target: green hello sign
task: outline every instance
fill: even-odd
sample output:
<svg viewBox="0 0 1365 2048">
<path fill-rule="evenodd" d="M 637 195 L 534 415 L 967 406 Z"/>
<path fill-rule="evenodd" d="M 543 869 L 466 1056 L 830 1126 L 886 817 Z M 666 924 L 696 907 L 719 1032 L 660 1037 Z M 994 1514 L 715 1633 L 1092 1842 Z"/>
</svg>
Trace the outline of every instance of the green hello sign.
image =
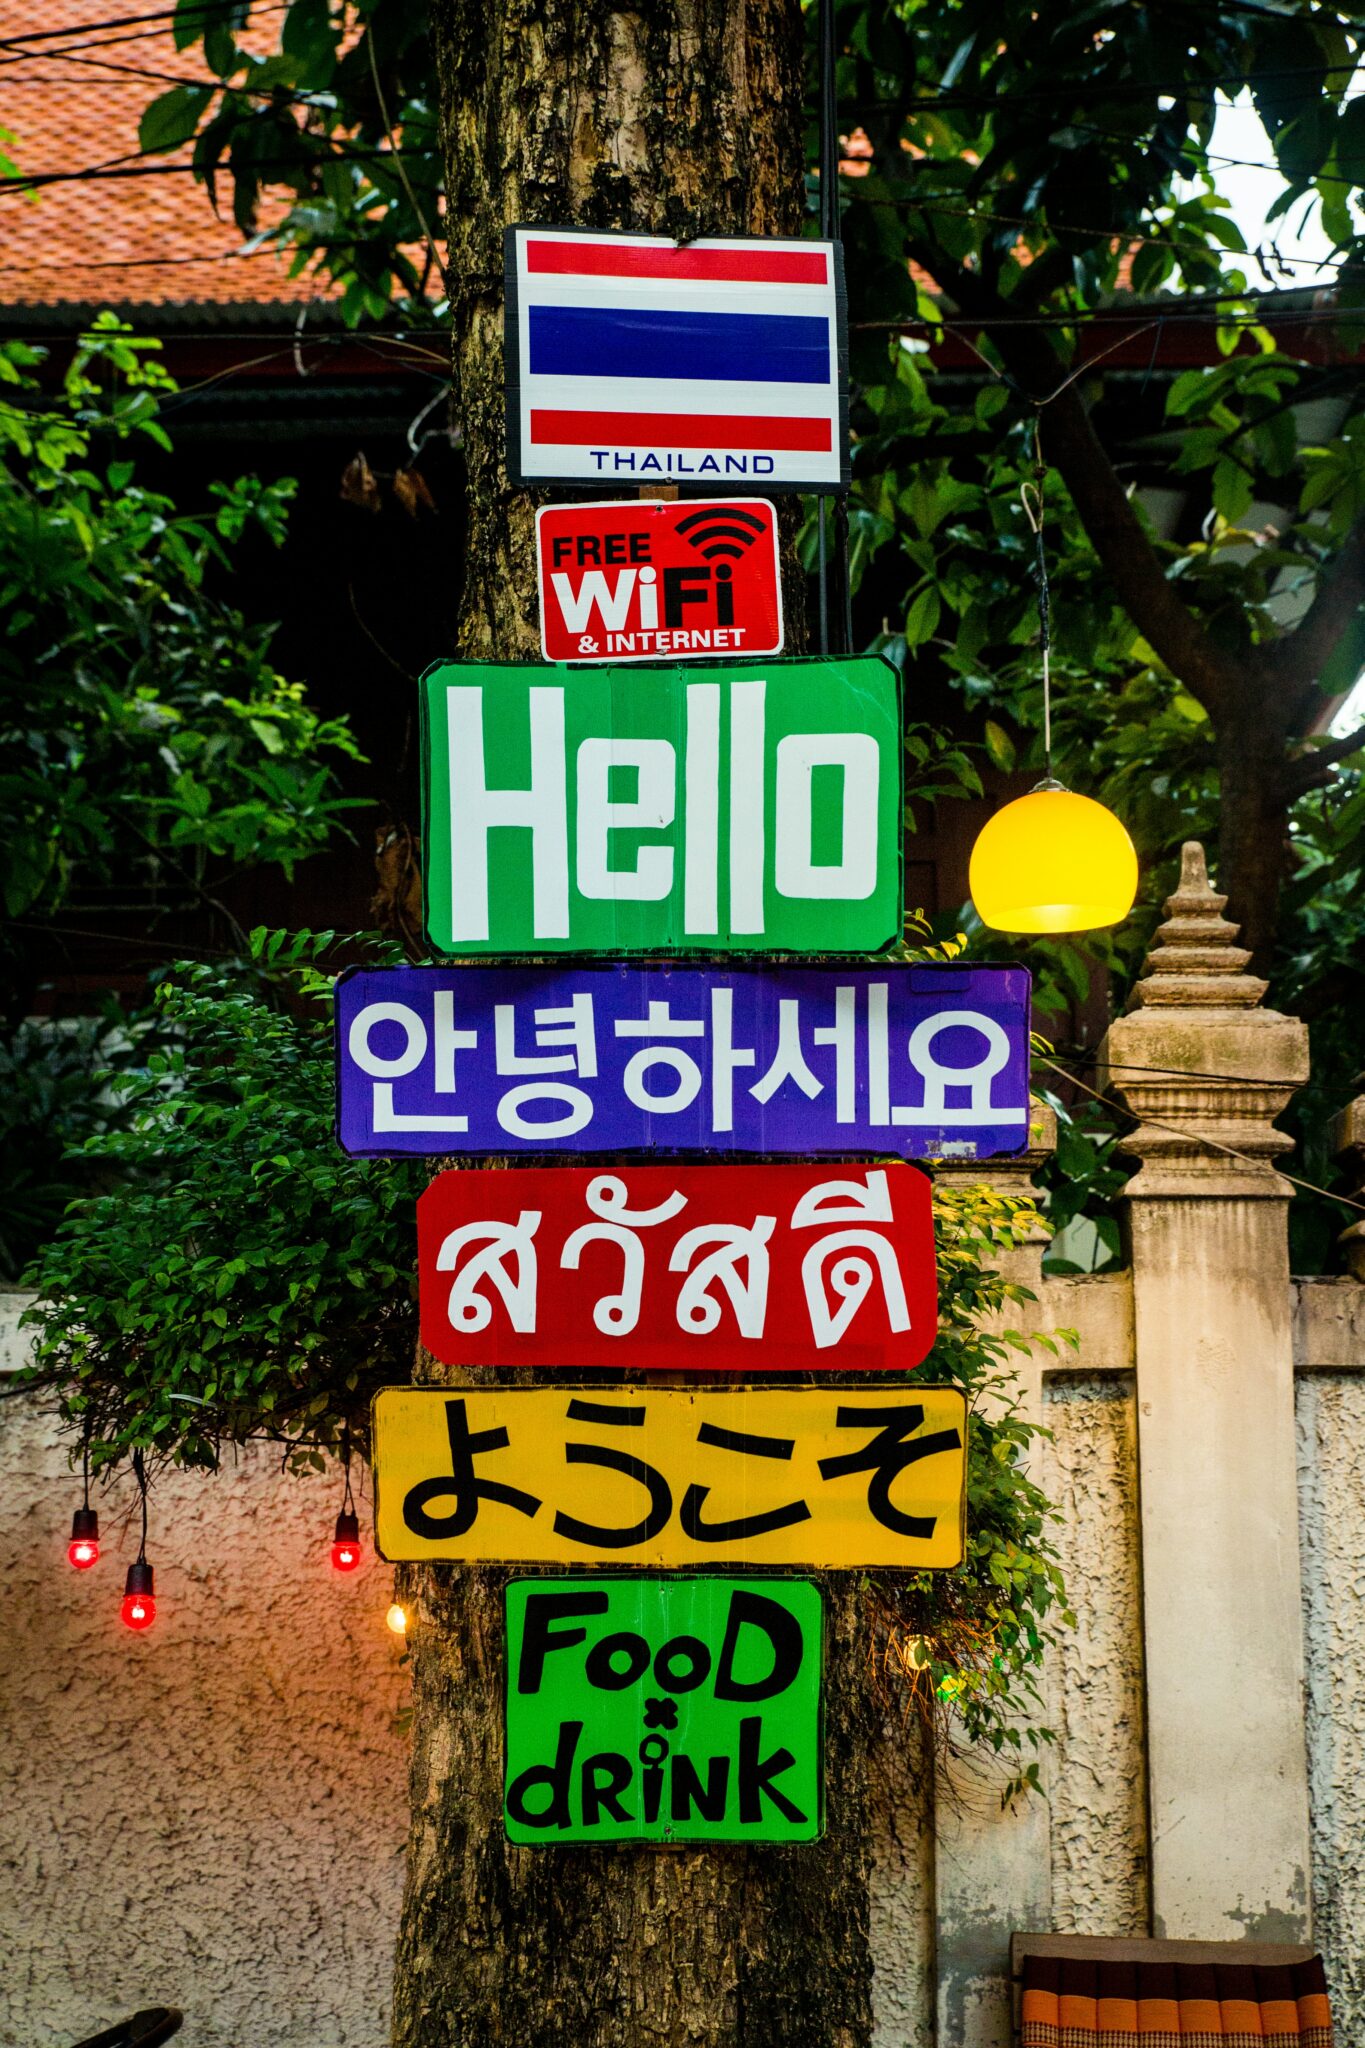
<svg viewBox="0 0 1365 2048">
<path fill-rule="evenodd" d="M 903 784 L 899 678 L 881 657 L 754 662 L 725 669 L 566 668 L 444 663 L 428 671 L 422 682 L 426 920 L 431 947 L 443 955 L 668 952 L 875 952 L 900 935 Z"/>
<path fill-rule="evenodd" d="M 822 1601 L 816 1585 L 792 1579 L 598 1578 L 515 1581 L 507 1589 L 506 1828 L 516 1843 L 740 1841 L 796 1842 L 814 1840 L 822 1829 L 821 1725 Z"/>
</svg>

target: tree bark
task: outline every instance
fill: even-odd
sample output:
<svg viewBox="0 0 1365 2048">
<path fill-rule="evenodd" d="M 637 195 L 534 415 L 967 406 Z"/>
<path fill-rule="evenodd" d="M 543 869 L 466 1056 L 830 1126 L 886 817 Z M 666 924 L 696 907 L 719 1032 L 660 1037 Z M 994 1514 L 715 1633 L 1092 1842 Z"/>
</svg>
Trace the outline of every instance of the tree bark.
<svg viewBox="0 0 1365 2048">
<path fill-rule="evenodd" d="M 399 1574 L 413 1660 L 412 1836 L 396 1973 L 394 2048 L 865 2048 L 871 2037 L 866 1756 L 874 1721 L 866 1626 L 855 1579 L 826 1579 L 826 1835 L 801 1848 L 523 1848 L 507 1842 L 502 1815 L 506 1571 L 412 1566 Z M 470 516 L 460 643 L 466 658 L 535 659 L 534 499 L 508 485 L 503 462 L 502 227 L 510 221 L 639 229 L 689 237 L 710 232 L 796 233 L 802 214 L 802 36 L 798 0 L 652 0 L 636 13 L 538 0 L 433 0 L 447 183 L 455 368 L 469 476 Z M 418 1379 L 449 1385 L 460 1376 L 423 1357 Z"/>
<path fill-rule="evenodd" d="M 1288 867 L 1288 823 L 1285 790 L 1285 737 L 1282 729 L 1268 714 L 1257 717 L 1255 699 L 1237 712 L 1228 712 L 1215 728 L 1215 751 L 1219 783 L 1219 833 L 1216 878 L 1218 888 L 1228 896 L 1228 913 L 1240 926 L 1240 942 L 1251 949 L 1253 972 L 1268 975 L 1273 959 L 1280 894 Z"/>
</svg>

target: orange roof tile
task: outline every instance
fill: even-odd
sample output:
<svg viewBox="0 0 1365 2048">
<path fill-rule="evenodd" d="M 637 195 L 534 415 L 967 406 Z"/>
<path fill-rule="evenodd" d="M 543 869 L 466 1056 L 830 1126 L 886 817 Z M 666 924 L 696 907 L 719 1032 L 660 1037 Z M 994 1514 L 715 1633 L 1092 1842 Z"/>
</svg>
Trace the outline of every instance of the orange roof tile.
<svg viewBox="0 0 1365 2048">
<path fill-rule="evenodd" d="M 198 51 L 177 52 L 169 27 L 169 4 L 163 19 L 130 23 L 129 14 L 149 14 L 166 0 L 136 0 L 127 8 L 97 0 L 5 0 L 0 68 L 0 123 L 15 139 L 4 148 L 26 177 L 110 166 L 140 175 L 50 184 L 30 195 L 0 188 L 0 305 L 115 304 L 301 304 L 332 295 L 321 277 L 289 278 L 284 258 L 270 248 L 244 256 L 241 235 L 230 216 L 216 217 L 206 191 L 188 172 L 189 152 L 141 159 L 137 124 L 147 104 L 177 79 L 202 80 Z M 275 44 L 276 22 L 254 22 L 250 42 L 261 51 Z M 280 15 L 282 6 L 266 4 L 254 15 Z"/>
</svg>

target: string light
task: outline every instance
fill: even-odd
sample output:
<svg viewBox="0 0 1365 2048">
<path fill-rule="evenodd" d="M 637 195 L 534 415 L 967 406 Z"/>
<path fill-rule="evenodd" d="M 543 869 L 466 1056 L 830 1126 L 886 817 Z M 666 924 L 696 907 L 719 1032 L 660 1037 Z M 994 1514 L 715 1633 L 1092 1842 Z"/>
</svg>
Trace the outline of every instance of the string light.
<svg viewBox="0 0 1365 2048">
<path fill-rule="evenodd" d="M 345 1485 L 342 1508 L 337 1517 L 331 1549 L 331 1564 L 336 1571 L 346 1573 L 356 1570 L 362 1560 L 359 1523 L 351 1488 L 351 1454 L 348 1430 L 343 1437 L 343 1458 Z"/>
<path fill-rule="evenodd" d="M 67 1550 L 68 1561 L 75 1570 L 88 1570 L 98 1562 L 100 1551 L 98 1513 L 90 1507 L 89 1488 L 89 1458 L 90 1434 L 88 1420 L 83 1441 L 83 1505 L 74 1512 L 70 1539 Z"/>
<path fill-rule="evenodd" d="M 1122 822 L 1101 804 L 1069 790 L 1053 776 L 1050 689 L 1050 597 L 1043 533 L 1042 461 L 1038 485 L 1023 484 L 1020 496 L 1035 538 L 1043 693 L 1045 777 L 1030 793 L 1008 804 L 987 821 L 971 850 L 968 885 L 977 913 L 987 927 L 1013 933 L 1059 933 L 1099 929 L 1116 924 L 1130 913 L 1138 889 L 1137 855 Z"/>
<path fill-rule="evenodd" d="M 408 1623 L 406 1611 L 399 1602 L 394 1602 L 388 1608 L 385 1619 L 388 1627 L 392 1632 L 400 1636 L 406 1634 Z"/>
<path fill-rule="evenodd" d="M 345 1573 L 355 1570 L 361 1562 L 362 1554 L 359 1538 L 359 1522 L 356 1513 L 343 1510 L 337 1517 L 331 1552 L 331 1561 L 335 1570 Z"/>
<path fill-rule="evenodd" d="M 142 1451 L 138 1449 L 133 1452 L 133 1466 L 141 1497 L 141 1539 L 137 1558 L 128 1568 L 120 1617 L 127 1627 L 138 1632 L 148 1629 L 156 1619 L 156 1608 L 153 1567 L 146 1561 L 147 1515 L 147 1484 Z"/>
<path fill-rule="evenodd" d="M 100 1551 L 98 1513 L 87 1506 L 74 1511 L 71 1535 L 67 1551 L 69 1563 L 77 1570 L 87 1570 L 98 1562 Z"/>
</svg>

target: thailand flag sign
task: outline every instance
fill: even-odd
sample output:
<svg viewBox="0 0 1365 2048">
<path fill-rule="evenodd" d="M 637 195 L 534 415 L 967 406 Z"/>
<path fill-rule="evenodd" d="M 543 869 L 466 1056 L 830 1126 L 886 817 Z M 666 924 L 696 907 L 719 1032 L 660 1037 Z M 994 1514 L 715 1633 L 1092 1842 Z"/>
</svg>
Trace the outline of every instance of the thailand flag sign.
<svg viewBox="0 0 1365 2048">
<path fill-rule="evenodd" d="M 661 237 L 513 225 L 506 230 L 507 467 L 516 483 L 673 484 L 710 492 L 756 483 L 766 490 L 840 488 L 848 483 L 846 311 L 841 248 L 829 242 L 745 238 L 705 239 L 681 245 Z"/>
</svg>

